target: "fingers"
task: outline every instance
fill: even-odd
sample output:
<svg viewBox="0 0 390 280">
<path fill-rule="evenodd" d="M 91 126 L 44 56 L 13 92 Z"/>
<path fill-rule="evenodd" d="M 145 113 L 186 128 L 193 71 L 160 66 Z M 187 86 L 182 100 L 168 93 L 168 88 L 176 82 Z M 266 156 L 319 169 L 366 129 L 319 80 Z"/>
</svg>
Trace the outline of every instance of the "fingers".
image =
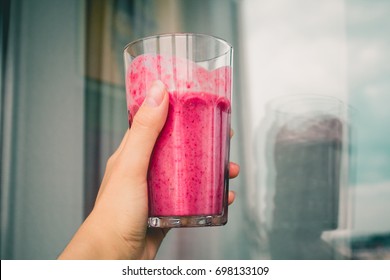
<svg viewBox="0 0 390 280">
<path fill-rule="evenodd" d="M 230 205 L 234 202 L 236 195 L 237 194 L 233 191 L 229 191 L 228 198 L 228 205 Z"/>
<path fill-rule="evenodd" d="M 231 162 L 229 164 L 229 177 L 230 179 L 234 178 L 238 176 L 240 170 L 240 166 L 238 164 Z M 237 194 L 233 191 L 229 191 L 228 198 L 228 204 L 230 205 L 234 202 L 236 195 Z M 231 137 L 233 133 L 231 130 Z"/>
<path fill-rule="evenodd" d="M 141 176 L 142 178 L 146 178 L 147 171 L 151 154 L 158 136 L 165 123 L 168 111 L 169 97 L 164 85 L 161 81 L 155 81 L 150 88 L 144 101 L 133 119 L 132 125 L 120 154 L 122 166 L 129 176 Z"/>
<path fill-rule="evenodd" d="M 238 164 L 231 162 L 230 161 L 229 170 L 229 177 L 230 179 L 234 178 L 238 176 L 240 170 L 240 166 Z"/>
</svg>

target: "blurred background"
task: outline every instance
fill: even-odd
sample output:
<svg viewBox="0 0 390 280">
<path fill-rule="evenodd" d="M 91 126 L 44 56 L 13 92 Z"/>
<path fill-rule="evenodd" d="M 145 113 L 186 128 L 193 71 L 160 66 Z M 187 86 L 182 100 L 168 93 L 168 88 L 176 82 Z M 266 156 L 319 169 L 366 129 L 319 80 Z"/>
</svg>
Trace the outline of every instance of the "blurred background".
<svg viewBox="0 0 390 280">
<path fill-rule="evenodd" d="M 231 160 L 241 164 L 241 175 L 229 184 L 237 194 L 236 202 L 229 208 L 229 222 L 225 227 L 194 229 L 177 229 L 170 231 L 158 254 L 157 259 L 390 259 L 390 53 L 390 2 L 386 0 L 161 0 L 38 0 L 3 0 L 1 4 L 0 42 L 1 132 L 0 159 L 1 174 L 1 259 L 54 259 L 63 249 L 91 209 L 104 171 L 106 160 L 118 145 L 127 127 L 127 118 L 123 66 L 123 48 L 128 42 L 141 37 L 166 32 L 193 32 L 214 35 L 231 43 L 234 48 L 234 82 L 232 124 L 235 134 L 231 144 Z"/>
</svg>

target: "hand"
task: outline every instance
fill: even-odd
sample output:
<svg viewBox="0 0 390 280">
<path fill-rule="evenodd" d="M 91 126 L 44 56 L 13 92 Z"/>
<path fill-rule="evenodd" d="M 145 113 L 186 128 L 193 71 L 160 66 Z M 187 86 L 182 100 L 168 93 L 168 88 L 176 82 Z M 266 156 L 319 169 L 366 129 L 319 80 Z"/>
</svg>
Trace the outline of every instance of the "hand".
<svg viewBox="0 0 390 280">
<path fill-rule="evenodd" d="M 153 259 L 168 229 L 147 228 L 148 211 L 147 173 L 149 162 L 154 145 L 159 134 L 165 123 L 168 111 L 169 101 L 169 96 L 162 82 L 156 81 L 152 85 L 144 102 L 135 116 L 131 128 L 126 132 L 120 145 L 108 161 L 102 183 L 93 210 L 81 226 L 58 259 Z M 230 178 L 236 177 L 239 172 L 239 166 L 230 162 Z M 229 192 L 229 204 L 233 202 L 235 196 L 234 192 Z"/>
</svg>

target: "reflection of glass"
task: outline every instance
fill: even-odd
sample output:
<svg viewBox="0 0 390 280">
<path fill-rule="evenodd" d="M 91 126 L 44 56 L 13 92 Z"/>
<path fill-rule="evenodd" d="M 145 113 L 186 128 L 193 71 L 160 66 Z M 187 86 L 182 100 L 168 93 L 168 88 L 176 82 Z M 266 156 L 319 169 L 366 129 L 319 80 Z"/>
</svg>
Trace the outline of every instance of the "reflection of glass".
<svg viewBox="0 0 390 280">
<path fill-rule="evenodd" d="M 126 70 L 126 92 L 130 126 L 135 115 L 145 98 L 146 92 L 157 78 L 164 83 L 169 93 L 169 110 L 167 119 L 157 141 L 150 161 L 148 175 L 149 213 L 149 227 L 179 227 L 224 225 L 227 221 L 228 170 L 232 68 L 232 47 L 223 40 L 211 36 L 196 34 L 164 34 L 141 39 L 129 44 L 124 51 Z"/>
<path fill-rule="evenodd" d="M 328 97 L 313 95 L 299 95 L 291 97 L 277 99 L 268 104 L 265 123 L 260 132 L 265 137 L 264 144 L 266 157 L 259 169 L 266 169 L 266 184 L 260 191 L 260 198 L 263 205 L 261 216 L 262 223 L 265 228 L 268 244 L 269 257 L 275 259 L 327 259 L 342 258 L 341 254 L 321 238 L 323 232 L 339 228 L 346 210 L 344 198 L 340 199 L 344 194 L 342 190 L 347 173 L 344 163 L 343 152 L 347 147 L 347 141 L 348 127 L 345 116 L 346 111 L 343 104 L 339 100 Z"/>
</svg>

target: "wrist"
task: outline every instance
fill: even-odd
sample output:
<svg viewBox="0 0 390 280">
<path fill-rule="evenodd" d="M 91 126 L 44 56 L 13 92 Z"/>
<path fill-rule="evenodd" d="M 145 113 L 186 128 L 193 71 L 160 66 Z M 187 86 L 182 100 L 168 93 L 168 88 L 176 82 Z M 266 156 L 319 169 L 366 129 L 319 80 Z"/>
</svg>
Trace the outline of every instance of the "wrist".
<svg viewBox="0 0 390 280">
<path fill-rule="evenodd" d="M 129 252 L 128 246 L 121 236 L 112 230 L 112 221 L 108 221 L 102 218 L 101 215 L 96 215 L 95 211 L 92 211 L 76 233 L 68 245 L 58 259 L 128 259 L 133 257 L 127 253 Z"/>
</svg>

